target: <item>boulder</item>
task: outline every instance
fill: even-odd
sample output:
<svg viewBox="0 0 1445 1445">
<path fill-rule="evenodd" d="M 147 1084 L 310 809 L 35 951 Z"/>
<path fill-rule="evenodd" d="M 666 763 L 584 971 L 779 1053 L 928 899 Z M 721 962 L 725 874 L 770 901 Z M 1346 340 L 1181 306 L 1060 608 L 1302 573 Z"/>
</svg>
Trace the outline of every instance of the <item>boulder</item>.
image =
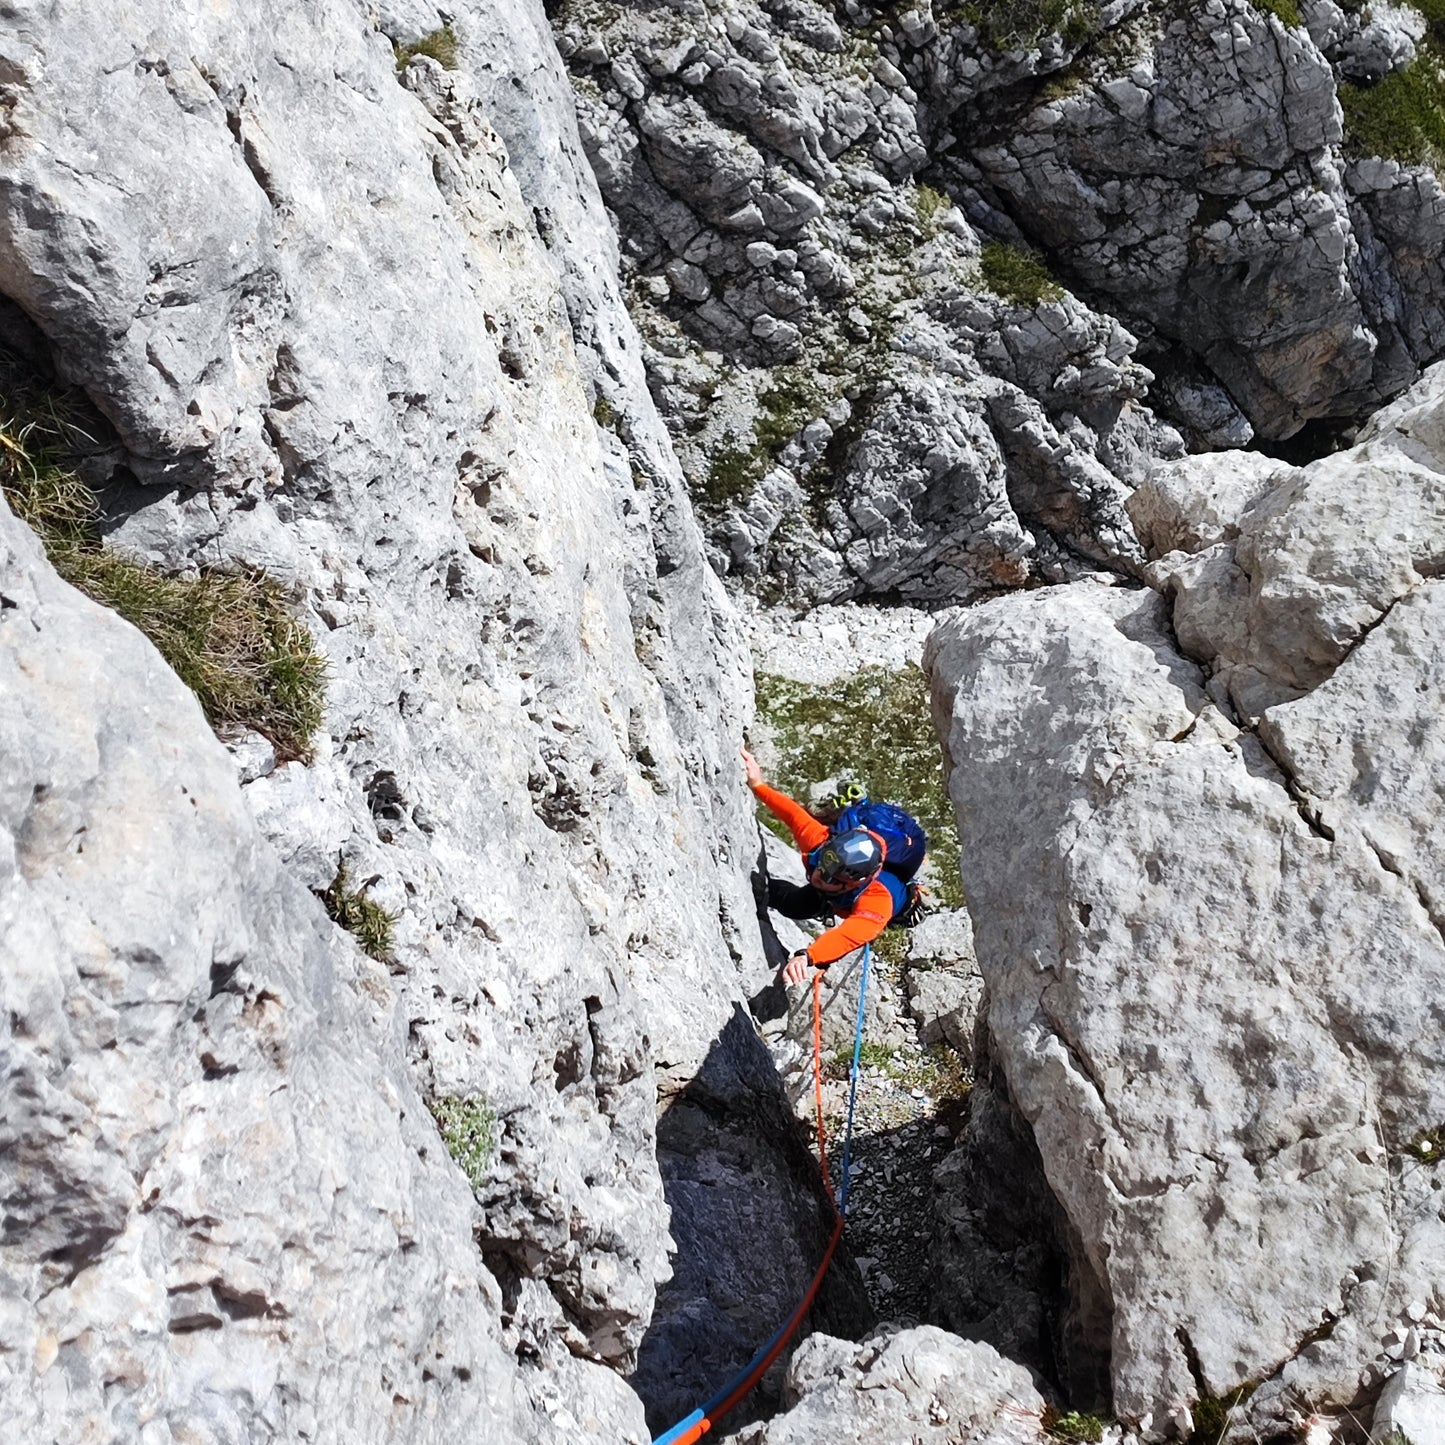
<svg viewBox="0 0 1445 1445">
<path fill-rule="evenodd" d="M 1290 1397 L 1342 1410 L 1371 1379 L 1380 1320 L 1442 1290 L 1438 1179 L 1429 1132 L 1445 1113 L 1439 1032 L 1417 1025 L 1445 981 L 1444 874 L 1428 822 L 1441 803 L 1435 562 L 1442 540 L 1439 378 L 1432 374 L 1353 450 L 1286 474 L 1249 508 L 1218 566 L 1159 593 L 1083 584 L 1002 599 L 956 616 L 933 634 L 927 652 L 960 820 L 964 875 L 988 997 L 985 1030 L 1011 1105 L 1037 1141 L 1044 1178 L 1064 1218 L 1077 1358 L 1106 1361 L 1115 1409 L 1156 1432 L 1198 1400 L 1266 1380 L 1250 1402 L 1260 1425 L 1285 1420 Z"/>
<path fill-rule="evenodd" d="M 935 1327 L 921 1326 L 871 1338 L 858 1344 L 815 1333 L 796 1352 L 786 1378 L 785 1410 L 765 1425 L 749 1427 L 736 1436 L 742 1445 L 798 1445 L 823 1439 L 842 1445 L 939 1445 L 964 1439 L 984 1445 L 1029 1445 L 1043 1438 L 1040 1424 L 1044 1403 L 1024 1368 L 1004 1359 L 987 1345 L 960 1340 Z"/>
</svg>

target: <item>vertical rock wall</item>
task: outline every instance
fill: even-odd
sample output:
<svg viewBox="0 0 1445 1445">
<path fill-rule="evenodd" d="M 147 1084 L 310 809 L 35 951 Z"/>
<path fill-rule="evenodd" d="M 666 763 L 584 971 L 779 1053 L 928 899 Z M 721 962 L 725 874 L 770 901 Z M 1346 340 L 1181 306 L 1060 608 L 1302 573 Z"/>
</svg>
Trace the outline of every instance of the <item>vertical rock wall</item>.
<svg viewBox="0 0 1445 1445">
<path fill-rule="evenodd" d="M 477 5 L 454 17 L 458 68 L 420 57 L 399 68 L 394 47 L 442 28 L 426 7 L 135 5 L 64 3 L 12 10 L 0 35 L 6 108 L 0 170 L 0 276 L 10 341 L 88 395 L 116 430 L 104 489 L 109 542 L 169 568 L 261 566 L 282 581 L 329 663 L 327 718 L 310 763 L 279 763 L 258 737 L 238 740 L 246 802 L 279 861 L 266 863 L 312 953 L 364 971 L 367 1006 L 354 1030 L 330 1039 L 323 1011 L 307 1046 L 357 1059 L 333 1106 L 394 1119 L 335 1145 L 355 1159 L 425 1146 L 442 1244 L 418 1243 L 402 1225 L 379 1297 L 422 1293 L 424 1324 L 455 1294 L 470 1301 L 436 1327 L 492 1341 L 485 1362 L 441 1374 L 426 1363 L 421 1323 L 393 1337 L 344 1304 L 335 1307 L 382 1378 L 398 1378 L 396 1409 L 327 1413 L 304 1351 L 286 1352 L 333 1305 L 288 1292 L 259 1265 L 240 1282 L 188 1274 L 179 1288 L 205 1296 L 179 1334 L 165 1332 L 170 1303 L 150 1290 L 130 1318 L 144 1340 L 124 1373 L 85 1369 L 18 1420 L 72 1439 L 80 1416 L 112 1431 L 157 1410 L 193 1439 L 340 1438 L 367 1411 L 360 1439 L 617 1437 L 640 1431 L 637 1401 L 620 1383 L 649 1325 L 672 1242 L 655 1144 L 656 1067 L 678 1088 L 702 1067 L 760 967 L 746 872 L 757 844 L 735 757 L 749 681 L 735 623 L 703 558 L 670 449 L 642 384 L 594 192 L 576 163 L 560 72 L 538 7 Z M 373 1059 L 394 1035 L 422 1095 L 478 1096 L 496 1115 L 497 1144 L 474 1205 L 402 1083 L 406 1127 Z M 56 1221 L 49 1236 L 7 1236 L 17 1370 L 38 1372 L 43 1254 L 79 1250 L 82 1284 L 124 1267 L 106 1232 Z M 398 918 L 391 969 L 363 967 L 303 890 L 325 888 L 340 863 Z M 174 1362 L 200 1342 L 219 1360 L 244 1336 L 255 1370 L 224 1421 L 186 1403 Z M 209 1228 L 244 1237 L 243 1209 L 282 1213 L 287 1190 L 311 1194 L 312 1150 L 304 1137 L 266 1162 L 276 1187 L 217 1200 Z M 181 939 L 159 964 L 170 1004 L 134 1064 L 166 1076 L 167 1019 L 210 974 L 204 947 Z M 117 922 L 140 906 L 141 879 L 177 866 L 137 831 L 107 859 Z M 339 1216 L 296 1224 L 339 1277 L 372 1275 L 368 1244 Z M 197 1212 L 167 1175 L 153 1201 L 117 1186 L 107 1207 L 123 1238 L 145 1211 Z M 790 1298 L 807 1261 L 756 1259 L 760 1309 Z M 818 1204 L 784 1161 L 774 1207 L 806 1233 Z M 44 1328 L 64 1341 L 82 1328 L 74 1294 L 48 1294 Z M 121 655 L 103 676 L 117 693 L 146 691 L 145 673 Z M 95 1171 L 113 1170 L 115 1143 L 103 1136 L 72 1142 Z M 223 1074 L 246 1026 L 226 1013 L 213 1054 Z M 527 196 L 489 119 L 489 102 L 517 140 Z M 259 882 L 233 906 L 240 916 L 269 907 Z M 592 419 L 600 395 L 622 419 L 615 436 Z M 209 1148 L 242 1158 L 226 1117 Z M 394 1210 L 403 1212 L 408 1180 L 385 1172 Z M 27 1188 L 6 1159 L 6 1198 Z M 66 969 L 79 943 L 49 943 Z"/>
</svg>

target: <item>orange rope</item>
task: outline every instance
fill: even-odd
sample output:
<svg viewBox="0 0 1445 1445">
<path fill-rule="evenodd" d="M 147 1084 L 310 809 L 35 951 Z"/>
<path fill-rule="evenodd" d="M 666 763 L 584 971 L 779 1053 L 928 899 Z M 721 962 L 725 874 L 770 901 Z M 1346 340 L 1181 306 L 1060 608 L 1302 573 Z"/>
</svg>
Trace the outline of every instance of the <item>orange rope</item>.
<svg viewBox="0 0 1445 1445">
<path fill-rule="evenodd" d="M 821 992 L 823 971 L 819 969 L 813 972 L 813 1056 L 818 1146 L 823 1183 L 830 1202 L 837 1212 L 827 1155 L 822 1090 L 822 1011 Z"/>
<path fill-rule="evenodd" d="M 695 1445 L 754 1388 L 790 1342 L 794 1333 L 811 1308 L 832 1260 L 844 1228 L 844 1217 L 838 1208 L 831 1181 L 827 1159 L 822 1090 L 822 972 L 821 968 L 813 973 L 813 1057 L 818 1141 L 823 1183 L 834 1212 L 834 1226 L 820 1264 L 804 1297 L 774 1338 L 772 1344 L 750 1367 L 734 1388 L 720 1399 L 716 1397 L 696 1413 L 697 1418 L 682 1422 L 664 1437 L 668 1445 Z"/>
</svg>

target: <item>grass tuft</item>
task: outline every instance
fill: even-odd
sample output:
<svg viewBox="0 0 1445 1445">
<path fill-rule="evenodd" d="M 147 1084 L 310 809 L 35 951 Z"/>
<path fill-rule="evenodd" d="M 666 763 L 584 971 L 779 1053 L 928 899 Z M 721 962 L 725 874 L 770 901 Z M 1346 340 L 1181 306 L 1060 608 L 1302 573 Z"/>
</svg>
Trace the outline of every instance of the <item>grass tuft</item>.
<svg viewBox="0 0 1445 1445">
<path fill-rule="evenodd" d="M 329 888 L 321 896 L 329 916 L 335 922 L 355 936 L 361 949 L 370 957 L 381 962 L 389 962 L 393 953 L 395 916 L 366 895 L 366 887 L 352 890 L 347 869 L 342 862 Z"/>
<path fill-rule="evenodd" d="M 1203 1394 L 1191 1407 L 1194 1429 L 1186 1445 L 1219 1445 L 1234 1411 L 1248 1400 L 1257 1387 L 1255 1383 L 1248 1383 L 1219 1397 Z"/>
<path fill-rule="evenodd" d="M 1077 1445 L 1094 1445 L 1102 1439 L 1107 1423 L 1099 1417 L 1075 1411 L 1061 1412 L 1054 1405 L 1045 1406 L 1042 1422 L 1045 1432 L 1056 1439 L 1073 1442 Z"/>
<path fill-rule="evenodd" d="M 430 57 L 449 70 L 457 70 L 459 63 L 459 43 L 456 35 L 449 24 L 408 45 L 393 42 L 398 70 L 402 69 L 414 56 L 421 55 Z"/>
<path fill-rule="evenodd" d="M 71 461 L 89 440 L 64 399 L 11 393 L 0 397 L 0 489 L 14 512 L 36 532 L 59 576 L 140 629 L 199 699 L 210 723 L 219 732 L 252 728 L 270 739 L 282 760 L 310 757 L 309 739 L 322 722 L 326 668 L 304 627 L 290 615 L 282 587 L 260 572 L 204 570 L 196 577 L 175 576 L 102 546 L 97 528 L 99 509 L 95 495 L 75 471 Z"/>
<path fill-rule="evenodd" d="M 951 208 L 952 202 L 945 193 L 925 183 L 919 183 L 916 188 L 915 205 L 915 212 L 919 225 L 925 236 L 936 235 L 941 218 Z"/>
<path fill-rule="evenodd" d="M 985 286 L 1001 298 L 1029 307 L 1062 299 L 1064 291 L 1037 256 L 1004 242 L 994 241 L 984 245 L 980 258 L 980 275 Z"/>
<path fill-rule="evenodd" d="M 1341 83 L 1338 90 L 1344 116 L 1346 154 L 1356 158 L 1378 156 L 1405 164 L 1426 165 L 1439 169 L 1445 166 L 1445 47 L 1433 39 L 1420 44 L 1414 62 L 1369 86 Z"/>
<path fill-rule="evenodd" d="M 462 1170 L 474 1194 L 478 1193 L 486 1182 L 488 1166 L 494 1153 L 496 1142 L 496 1119 L 494 1110 L 483 1100 L 462 1098 L 455 1096 L 443 1096 L 432 1101 L 429 1106 L 449 1154 Z"/>
<path fill-rule="evenodd" d="M 1299 28 L 1303 23 L 1302 17 L 1295 0 L 1250 0 L 1255 8 L 1262 12 L 1275 16 L 1287 29 Z"/>
<path fill-rule="evenodd" d="M 1083 43 L 1100 30 L 1098 12 L 1092 5 L 1075 0 L 970 0 L 958 10 L 958 15 L 976 28 L 983 42 L 995 51 L 1006 52 L 1031 49 L 1044 37 L 1058 34 L 1070 48 Z"/>
</svg>

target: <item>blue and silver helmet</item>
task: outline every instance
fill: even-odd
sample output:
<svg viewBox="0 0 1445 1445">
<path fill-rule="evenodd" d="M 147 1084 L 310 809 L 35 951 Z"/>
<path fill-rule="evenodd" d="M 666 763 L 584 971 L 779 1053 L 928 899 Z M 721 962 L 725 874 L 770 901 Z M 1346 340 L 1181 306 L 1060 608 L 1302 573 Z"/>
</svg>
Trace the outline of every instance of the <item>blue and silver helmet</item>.
<svg viewBox="0 0 1445 1445">
<path fill-rule="evenodd" d="M 822 884 L 851 886 L 867 882 L 881 870 L 884 860 L 884 851 L 877 837 L 864 828 L 855 828 L 832 837 L 814 853 L 812 863 Z"/>
</svg>

